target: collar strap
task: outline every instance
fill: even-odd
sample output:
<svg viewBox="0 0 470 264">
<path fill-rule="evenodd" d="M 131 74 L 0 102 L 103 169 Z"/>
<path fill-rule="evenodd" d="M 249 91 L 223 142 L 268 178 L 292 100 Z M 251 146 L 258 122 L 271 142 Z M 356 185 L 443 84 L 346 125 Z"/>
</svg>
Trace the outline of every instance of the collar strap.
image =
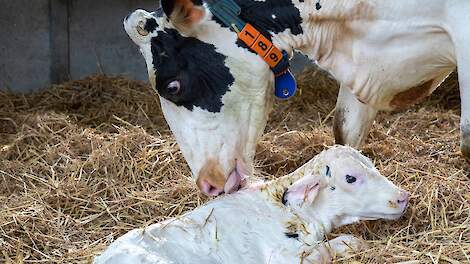
<svg viewBox="0 0 470 264">
<path fill-rule="evenodd" d="M 250 24 L 242 20 L 239 16 L 241 12 L 241 8 L 236 4 L 234 0 L 206 0 L 210 10 L 221 22 L 237 33 L 238 38 L 246 44 L 250 49 L 261 57 L 269 65 L 275 76 L 275 95 L 280 98 L 285 99 L 290 97 L 295 94 L 296 88 L 295 80 L 289 70 L 290 63 L 288 55 L 286 51 L 280 51 L 273 43 Z"/>
<path fill-rule="evenodd" d="M 250 24 L 242 20 L 239 16 L 241 12 L 241 8 L 236 4 L 234 0 L 207 0 L 211 12 L 215 16 L 227 26 L 237 33 L 239 39 L 243 41 L 251 50 L 259 55 L 270 67 L 276 76 L 288 70 L 289 66 L 289 59 L 286 52 L 281 52 L 278 48 L 273 45 L 273 43 Z"/>
<path fill-rule="evenodd" d="M 286 51 L 282 52 L 267 38 L 263 35 L 250 24 L 246 23 L 241 32 L 237 32 L 238 38 L 244 42 L 250 49 L 258 54 L 270 67 L 276 76 L 280 75 L 287 71 L 289 67 L 289 60 Z"/>
</svg>

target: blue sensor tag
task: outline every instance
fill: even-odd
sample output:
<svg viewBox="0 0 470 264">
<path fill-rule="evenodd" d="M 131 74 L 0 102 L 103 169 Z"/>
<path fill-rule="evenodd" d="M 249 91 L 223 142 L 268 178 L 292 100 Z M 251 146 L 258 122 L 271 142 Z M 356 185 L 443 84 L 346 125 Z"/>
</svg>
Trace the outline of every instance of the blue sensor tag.
<svg viewBox="0 0 470 264">
<path fill-rule="evenodd" d="M 275 77 L 275 96 L 281 99 L 287 99 L 294 95 L 296 93 L 297 85 L 294 77 L 290 70 L 287 70 L 287 71 L 280 75 Z"/>
</svg>

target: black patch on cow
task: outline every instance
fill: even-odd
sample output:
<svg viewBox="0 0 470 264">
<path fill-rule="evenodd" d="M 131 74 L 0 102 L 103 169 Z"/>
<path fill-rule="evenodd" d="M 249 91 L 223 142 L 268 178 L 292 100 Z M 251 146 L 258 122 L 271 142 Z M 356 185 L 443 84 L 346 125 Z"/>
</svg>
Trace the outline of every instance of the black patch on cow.
<svg viewBox="0 0 470 264">
<path fill-rule="evenodd" d="M 317 9 L 315 10 L 320 10 L 322 7 L 320 1 L 316 2 L 315 8 Z"/>
<path fill-rule="evenodd" d="M 173 11 L 174 7 L 174 5 L 176 1 L 172 0 L 162 0 L 161 3 L 161 7 L 166 15 L 169 17 Z"/>
<path fill-rule="evenodd" d="M 152 38 L 151 45 L 151 49 L 153 60 L 153 65 L 156 71 L 156 88 L 161 96 L 171 101 L 179 106 L 183 106 L 189 110 L 196 106 L 211 112 L 220 112 L 222 105 L 223 107 L 222 98 L 234 81 L 234 79 L 228 68 L 224 64 L 226 56 L 218 53 L 213 45 L 201 41 L 195 38 L 181 36 L 176 30 L 166 28 L 164 32 L 160 31 L 156 37 Z M 166 88 L 168 84 L 175 80 L 181 81 L 181 89 L 179 93 L 175 95 L 168 92 Z"/>
<path fill-rule="evenodd" d="M 152 18 L 149 19 L 148 18 L 144 27 L 144 29 L 148 32 L 153 32 L 158 26 L 156 19 Z"/>
<path fill-rule="evenodd" d="M 234 0 L 241 7 L 241 12 L 239 16 L 242 20 L 251 24 L 262 34 L 270 40 L 271 40 L 271 32 L 276 34 L 285 31 L 286 29 L 290 29 L 293 35 L 298 35 L 303 33 L 303 30 L 301 26 L 302 20 L 299 10 L 296 8 L 291 0 L 267 0 L 263 1 L 247 0 Z M 248 48 L 245 43 L 240 40 L 237 40 L 237 45 L 246 48 Z M 221 22 L 217 17 L 212 18 L 223 27 L 228 27 Z"/>
<path fill-rule="evenodd" d="M 278 33 L 285 31 L 286 29 L 290 29 L 293 35 L 298 35 L 304 33 L 301 27 L 302 19 L 299 10 L 296 8 L 291 0 L 268 0 L 264 1 L 244 0 L 235 0 L 241 8 L 240 18 L 245 21 L 251 24 L 262 33 L 266 36 L 270 36 L 269 32 Z"/>
<path fill-rule="evenodd" d="M 287 232 L 285 234 L 288 238 L 292 238 L 297 239 L 299 238 L 299 235 L 297 233 L 293 233 Z"/>
</svg>

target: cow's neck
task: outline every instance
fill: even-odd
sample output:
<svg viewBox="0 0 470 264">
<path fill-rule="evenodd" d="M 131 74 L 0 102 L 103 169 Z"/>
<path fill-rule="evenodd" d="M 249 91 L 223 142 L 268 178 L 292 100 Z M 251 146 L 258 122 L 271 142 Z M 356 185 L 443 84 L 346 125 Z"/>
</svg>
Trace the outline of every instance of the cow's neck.
<svg viewBox="0 0 470 264">
<path fill-rule="evenodd" d="M 302 22 L 303 33 L 295 35 L 288 30 L 277 34 L 273 34 L 273 42 L 280 48 L 289 51 L 296 50 L 306 55 L 319 64 L 329 64 L 337 52 L 347 51 L 350 47 L 345 44 L 347 39 L 354 37 L 356 31 L 351 27 L 352 22 L 372 20 L 374 16 L 373 9 L 363 1 L 355 0 L 306 0 L 303 2 L 298 2 L 294 0 L 296 4 L 295 5 L 300 11 Z"/>
</svg>

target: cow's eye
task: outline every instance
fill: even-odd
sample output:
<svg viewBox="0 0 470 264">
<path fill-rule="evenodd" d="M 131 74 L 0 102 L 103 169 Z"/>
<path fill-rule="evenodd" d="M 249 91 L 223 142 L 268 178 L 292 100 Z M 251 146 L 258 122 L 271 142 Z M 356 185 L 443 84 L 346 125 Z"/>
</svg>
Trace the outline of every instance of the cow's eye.
<svg viewBox="0 0 470 264">
<path fill-rule="evenodd" d="M 356 182 L 357 178 L 353 176 L 349 175 L 346 175 L 346 181 L 348 184 L 352 184 L 352 183 Z"/>
<path fill-rule="evenodd" d="M 175 80 L 168 83 L 167 88 L 168 93 L 175 95 L 179 93 L 181 89 L 181 85 L 180 81 L 176 80 Z"/>
</svg>

